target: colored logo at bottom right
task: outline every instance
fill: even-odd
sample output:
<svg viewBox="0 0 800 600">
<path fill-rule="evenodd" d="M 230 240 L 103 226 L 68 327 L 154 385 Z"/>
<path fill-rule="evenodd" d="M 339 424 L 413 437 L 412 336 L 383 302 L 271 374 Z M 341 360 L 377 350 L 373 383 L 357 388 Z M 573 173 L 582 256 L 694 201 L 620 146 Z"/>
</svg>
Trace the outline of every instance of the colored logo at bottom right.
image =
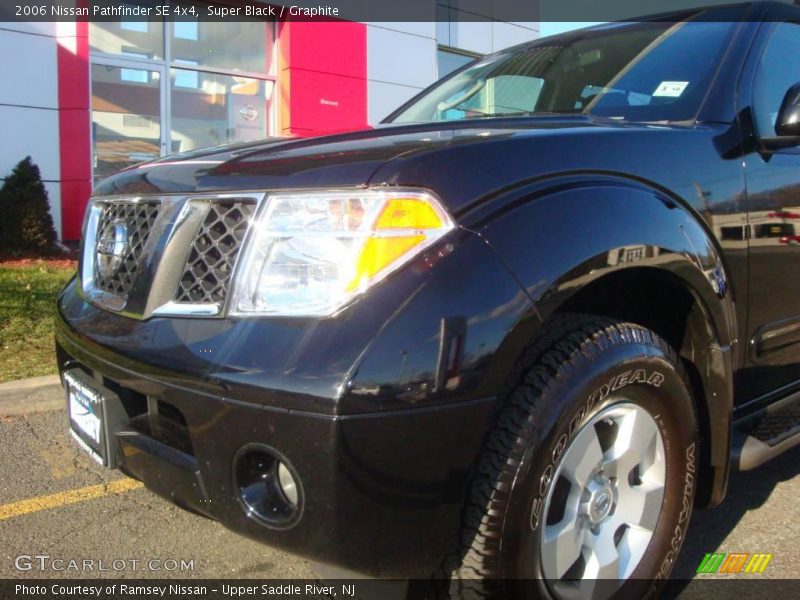
<svg viewBox="0 0 800 600">
<path fill-rule="evenodd" d="M 746 573 L 750 574 L 763 573 L 773 557 L 772 553 L 706 553 L 696 571 L 697 574 L 731 574 Z"/>
</svg>

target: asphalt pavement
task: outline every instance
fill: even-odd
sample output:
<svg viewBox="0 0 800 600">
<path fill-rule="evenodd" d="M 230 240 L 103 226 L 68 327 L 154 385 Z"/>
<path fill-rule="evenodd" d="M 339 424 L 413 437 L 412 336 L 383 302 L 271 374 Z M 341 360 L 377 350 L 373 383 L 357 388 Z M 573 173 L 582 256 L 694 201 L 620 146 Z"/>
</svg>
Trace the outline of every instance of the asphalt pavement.
<svg viewBox="0 0 800 600">
<path fill-rule="evenodd" d="M 68 436 L 64 409 L 4 416 L 0 405 L 0 578 L 85 577 L 142 578 L 308 578 L 315 577 L 307 561 L 233 534 L 217 523 L 181 510 L 116 472 L 103 469 L 78 449 Z M 678 588 L 687 598 L 703 575 L 694 575 L 706 552 L 771 553 L 773 557 L 764 572 L 758 575 L 725 575 L 740 578 L 795 578 L 800 571 L 800 504 L 800 447 L 753 472 L 733 474 L 726 502 L 718 509 L 696 510 L 674 575 L 690 581 Z M 85 570 L 87 559 L 94 569 Z"/>
<path fill-rule="evenodd" d="M 234 534 L 215 522 L 189 513 L 169 503 L 115 471 L 104 469 L 79 450 L 68 434 L 65 410 L 57 410 L 35 414 L 0 417 L 0 578 L 89 578 L 98 577 L 145 578 L 308 578 L 314 576 L 305 561 Z M 95 561 L 87 572 L 82 570 L 85 560 Z M 88 494 L 74 494 L 74 490 L 88 490 Z M 80 561 L 72 571 L 70 561 Z"/>
</svg>

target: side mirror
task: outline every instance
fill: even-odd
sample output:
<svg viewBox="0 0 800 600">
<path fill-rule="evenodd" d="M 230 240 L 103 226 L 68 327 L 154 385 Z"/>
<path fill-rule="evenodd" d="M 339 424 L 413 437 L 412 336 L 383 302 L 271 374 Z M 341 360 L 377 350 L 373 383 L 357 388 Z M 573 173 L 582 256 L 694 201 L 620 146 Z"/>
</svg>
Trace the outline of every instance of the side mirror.
<svg viewBox="0 0 800 600">
<path fill-rule="evenodd" d="M 797 83 L 787 92 L 778 115 L 776 123 L 776 132 L 779 137 L 793 136 L 800 136 L 800 83 Z"/>
<path fill-rule="evenodd" d="M 760 142 L 763 151 L 772 152 L 788 148 L 800 147 L 800 83 L 796 83 L 787 93 L 779 111 L 775 126 L 776 136 L 766 137 L 761 138 Z"/>
</svg>

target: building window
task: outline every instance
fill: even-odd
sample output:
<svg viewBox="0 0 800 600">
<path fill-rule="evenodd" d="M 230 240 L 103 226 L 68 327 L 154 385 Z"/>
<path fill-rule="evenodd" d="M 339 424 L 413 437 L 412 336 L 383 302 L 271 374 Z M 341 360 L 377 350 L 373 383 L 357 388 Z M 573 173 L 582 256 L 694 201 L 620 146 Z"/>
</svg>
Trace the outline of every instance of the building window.
<svg viewBox="0 0 800 600">
<path fill-rule="evenodd" d="M 124 30 L 142 33 L 148 33 L 148 21 L 121 21 L 120 24 L 120 28 Z"/>
<path fill-rule="evenodd" d="M 202 22 L 127 22 L 91 23 L 89 28 L 92 70 L 92 137 L 96 180 L 147 158 L 228 142 L 243 141 L 268 136 L 273 130 L 273 109 L 275 37 L 273 22 L 253 19 L 226 23 Z"/>
<path fill-rule="evenodd" d="M 180 152 L 229 142 L 260 138 L 266 135 L 273 85 L 273 81 L 236 76 L 191 72 L 180 69 L 172 69 L 173 85 L 171 91 L 171 152 Z M 200 78 L 195 86 L 180 86 L 176 83 L 181 79 L 192 75 Z"/>
<path fill-rule="evenodd" d="M 198 40 L 198 34 L 199 26 L 197 22 L 173 22 L 173 34 L 175 38 L 187 40 Z"/>
<path fill-rule="evenodd" d="M 471 62 L 481 55 L 467 53 L 462 51 L 440 46 L 437 55 L 437 75 L 439 79 L 444 77 L 454 71 Z"/>
<path fill-rule="evenodd" d="M 96 22 L 89 23 L 89 36 L 90 48 L 92 52 L 116 55 L 132 51 L 138 52 L 152 59 L 160 59 L 164 57 L 164 27 L 162 22 Z M 143 23 L 144 27 L 140 27 Z"/>
<path fill-rule="evenodd" d="M 270 74 L 274 43 L 272 25 L 263 21 L 170 23 L 170 52 L 173 60 L 192 61 L 200 67 L 242 72 Z M 192 25 L 196 31 L 191 31 L 183 25 Z"/>
<path fill-rule="evenodd" d="M 199 72 L 195 70 L 179 69 L 174 69 L 173 72 L 174 76 L 173 87 L 191 88 L 195 89 L 199 87 Z M 197 62 L 195 61 L 177 59 L 173 61 L 176 65 L 197 66 Z"/>
<path fill-rule="evenodd" d="M 160 83 L 155 71 L 126 69 L 107 65 L 94 64 L 91 68 L 93 163 L 95 181 L 101 179 L 135 163 L 156 158 L 160 155 L 161 135 Z M 130 77 L 131 70 L 142 76 Z"/>
<path fill-rule="evenodd" d="M 121 68 L 119 70 L 120 80 L 124 82 L 139 83 L 149 83 L 150 79 L 150 71 L 143 69 Z M 122 56 L 137 59 L 145 59 L 150 58 L 146 55 L 138 52 L 122 51 Z"/>
<path fill-rule="evenodd" d="M 140 69 L 134 69 L 124 68 L 120 70 L 120 80 L 124 82 L 141 83 L 148 83 L 150 74 L 148 71 Z"/>
</svg>

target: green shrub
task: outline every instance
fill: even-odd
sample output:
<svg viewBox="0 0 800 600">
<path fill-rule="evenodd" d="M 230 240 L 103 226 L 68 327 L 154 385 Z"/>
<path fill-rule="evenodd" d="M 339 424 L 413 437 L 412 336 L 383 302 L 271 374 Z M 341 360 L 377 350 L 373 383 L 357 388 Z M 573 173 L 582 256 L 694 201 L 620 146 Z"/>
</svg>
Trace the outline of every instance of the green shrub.
<svg viewBox="0 0 800 600">
<path fill-rule="evenodd" d="M 47 192 L 41 178 L 40 171 L 29 156 L 16 165 L 0 190 L 0 250 L 13 253 L 32 252 L 46 254 L 53 251 L 56 238 L 52 218 L 49 212 L 49 202 Z"/>
</svg>

